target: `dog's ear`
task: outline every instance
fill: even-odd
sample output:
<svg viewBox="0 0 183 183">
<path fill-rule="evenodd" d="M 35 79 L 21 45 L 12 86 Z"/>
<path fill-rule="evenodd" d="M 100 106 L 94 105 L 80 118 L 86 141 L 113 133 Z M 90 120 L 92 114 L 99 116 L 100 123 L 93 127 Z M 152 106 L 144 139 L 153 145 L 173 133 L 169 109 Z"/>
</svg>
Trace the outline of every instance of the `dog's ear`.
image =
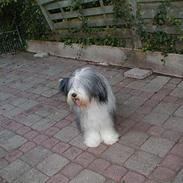
<svg viewBox="0 0 183 183">
<path fill-rule="evenodd" d="M 59 90 L 65 94 L 63 95 L 66 95 L 67 97 L 68 91 L 68 86 L 69 78 L 62 78 L 64 79 L 60 79 L 59 82 Z"/>
<path fill-rule="evenodd" d="M 103 103 L 107 102 L 108 98 L 107 97 L 107 92 L 104 88 L 104 90 L 100 90 L 98 94 L 98 97 L 100 102 L 105 102 Z"/>
<path fill-rule="evenodd" d="M 95 97 L 99 100 L 98 101 L 103 103 L 107 102 L 108 98 L 107 90 L 105 84 L 105 83 L 100 80 L 98 80 L 95 85 L 95 90 L 94 88 L 95 93 Z"/>
</svg>

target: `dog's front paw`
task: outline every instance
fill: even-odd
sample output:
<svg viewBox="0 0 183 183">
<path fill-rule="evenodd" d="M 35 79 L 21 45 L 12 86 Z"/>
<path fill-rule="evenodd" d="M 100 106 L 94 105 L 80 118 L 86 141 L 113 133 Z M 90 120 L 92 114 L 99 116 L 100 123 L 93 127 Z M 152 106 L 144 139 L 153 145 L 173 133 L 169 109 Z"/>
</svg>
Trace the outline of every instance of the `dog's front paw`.
<svg viewBox="0 0 183 183">
<path fill-rule="evenodd" d="M 101 141 L 101 139 L 100 134 L 96 133 L 89 133 L 85 135 L 85 141 L 84 142 L 86 146 L 91 147 L 96 147 L 100 145 Z"/>
<path fill-rule="evenodd" d="M 114 144 L 115 143 L 119 140 L 119 134 L 117 132 L 113 131 L 108 131 L 110 132 L 106 132 L 102 134 L 102 138 L 105 144 L 110 145 Z"/>
</svg>

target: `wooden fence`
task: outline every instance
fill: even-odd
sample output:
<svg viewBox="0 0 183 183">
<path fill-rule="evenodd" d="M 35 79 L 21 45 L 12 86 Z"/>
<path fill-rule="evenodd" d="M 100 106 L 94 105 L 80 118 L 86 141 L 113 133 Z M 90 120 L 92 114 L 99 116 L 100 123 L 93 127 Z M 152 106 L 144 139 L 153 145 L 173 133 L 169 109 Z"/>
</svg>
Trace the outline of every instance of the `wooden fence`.
<svg viewBox="0 0 183 183">
<path fill-rule="evenodd" d="M 87 26 L 91 27 L 100 28 L 100 27 L 105 28 L 110 27 L 113 25 L 118 24 L 118 27 L 122 27 L 124 23 L 123 20 L 115 22 L 113 16 L 113 5 L 107 0 L 82 0 L 82 5 L 83 7 L 81 11 L 76 10 L 72 10 L 68 7 L 72 7 L 73 0 L 37 0 L 38 3 L 51 29 L 55 31 L 65 32 L 69 29 L 81 27 L 82 23 L 81 17 L 87 17 Z M 152 32 L 159 30 L 165 31 L 169 34 L 183 34 L 183 0 L 171 0 L 171 5 L 168 9 L 168 14 L 178 20 L 182 24 L 178 30 L 175 25 L 170 25 L 158 26 L 153 24 L 153 19 L 157 12 L 157 8 L 159 7 L 162 2 L 166 2 L 166 0 L 128 0 L 132 7 L 132 12 L 135 17 L 136 15 L 137 9 L 140 10 L 140 13 L 145 23 L 145 27 L 147 31 Z M 124 31 L 117 30 L 114 34 L 120 37 L 124 37 L 127 39 L 135 36 L 132 30 L 128 30 Z M 105 37 L 105 31 L 99 35 L 101 36 L 104 35 Z"/>
</svg>

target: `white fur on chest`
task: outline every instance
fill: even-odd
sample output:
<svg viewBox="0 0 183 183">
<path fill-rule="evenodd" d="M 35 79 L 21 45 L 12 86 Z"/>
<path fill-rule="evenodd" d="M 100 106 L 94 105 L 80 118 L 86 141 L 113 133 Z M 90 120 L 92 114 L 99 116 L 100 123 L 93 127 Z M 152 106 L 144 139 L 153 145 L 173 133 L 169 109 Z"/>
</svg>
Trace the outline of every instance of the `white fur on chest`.
<svg viewBox="0 0 183 183">
<path fill-rule="evenodd" d="M 92 101 L 88 108 L 83 111 L 81 117 L 81 124 L 82 128 L 87 129 L 93 129 L 101 131 L 100 130 L 100 129 L 105 127 L 105 125 L 112 125 L 112 120 L 110 114 L 109 116 L 108 106 L 105 104 L 99 104 L 95 101 Z"/>
</svg>

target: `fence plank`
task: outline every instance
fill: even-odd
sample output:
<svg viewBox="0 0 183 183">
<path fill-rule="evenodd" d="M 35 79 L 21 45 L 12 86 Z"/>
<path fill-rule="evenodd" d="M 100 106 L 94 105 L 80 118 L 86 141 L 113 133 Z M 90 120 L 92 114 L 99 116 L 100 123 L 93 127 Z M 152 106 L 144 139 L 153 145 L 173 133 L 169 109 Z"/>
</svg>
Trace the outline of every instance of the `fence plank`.
<svg viewBox="0 0 183 183">
<path fill-rule="evenodd" d="M 109 14 L 113 13 L 113 6 L 106 6 L 102 8 L 100 7 L 85 9 L 82 10 L 82 17 L 83 16 L 91 16 L 105 14 Z M 72 18 L 76 18 L 81 16 L 81 12 L 80 14 L 78 11 L 75 11 L 71 12 L 65 12 L 61 14 L 61 13 L 50 14 L 50 18 L 53 20 L 58 19 L 68 18 L 66 19 Z"/>
<path fill-rule="evenodd" d="M 91 17 L 93 18 L 89 18 L 87 21 L 87 25 L 90 27 L 98 27 L 107 26 L 114 25 L 114 22 L 112 17 L 108 17 L 107 20 L 107 21 L 102 17 Z M 55 23 L 54 26 L 56 29 L 65 28 L 63 29 L 70 28 L 80 28 L 82 26 L 82 22 L 78 19 L 75 19 L 70 21 L 64 22 Z M 119 22 L 118 24 L 120 24 Z"/>
<path fill-rule="evenodd" d="M 135 26 L 134 26 L 132 31 L 133 35 L 132 37 L 134 46 L 134 48 L 139 48 L 143 45 L 142 44 L 138 35 L 137 36 L 137 31 Z M 137 1 L 135 0 L 129 0 L 130 4 L 131 4 L 133 16 L 134 16 L 136 20 L 137 16 Z"/>
<path fill-rule="evenodd" d="M 54 0 L 39 0 L 39 2 L 41 5 L 49 3 L 54 2 Z"/>
<path fill-rule="evenodd" d="M 156 31 L 164 31 L 169 34 L 174 34 L 176 35 L 183 34 L 183 19 L 178 20 L 180 21 L 180 26 L 176 26 L 178 27 L 171 25 L 173 26 L 168 25 L 164 25 L 160 26 L 154 25 L 151 19 L 146 19 L 145 21 L 144 19 L 144 24 L 146 25 L 144 25 L 147 31 L 152 33 Z"/>
<path fill-rule="evenodd" d="M 167 2 L 167 0 L 137 0 L 138 3 L 148 3 L 146 4 L 150 3 L 154 3 L 161 2 L 159 3 L 166 2 Z M 181 1 L 183 0 L 171 0 L 171 2 L 176 1 L 176 2 Z"/>
<path fill-rule="evenodd" d="M 157 9 L 160 5 L 161 3 L 157 2 L 159 3 L 147 3 L 139 4 L 140 10 L 141 8 L 141 13 L 143 18 L 151 19 L 156 15 Z M 183 1 L 181 2 L 172 2 L 170 8 L 168 8 L 168 12 L 169 16 L 171 16 L 181 19 L 183 19 Z"/>
<path fill-rule="evenodd" d="M 63 31 L 62 29 L 62 31 L 58 31 L 56 34 L 52 35 L 52 40 L 59 40 L 61 38 L 67 38 L 71 37 L 71 34 L 73 39 L 73 37 L 77 38 L 79 37 L 80 38 L 86 38 L 86 35 L 91 36 L 93 38 L 106 38 L 107 36 L 111 36 L 123 39 L 131 39 L 132 37 L 132 33 L 130 29 L 122 29 L 124 30 L 118 29 L 116 30 L 108 28 L 106 29 L 105 30 L 105 31 L 92 32 L 88 34 L 84 32 L 71 32 L 67 30 Z"/>
<path fill-rule="evenodd" d="M 51 21 L 49 17 L 49 13 L 47 12 L 47 8 L 46 10 L 40 3 L 40 0 L 36 0 L 41 9 L 42 12 L 49 25 L 52 31 L 54 29 L 54 25 L 52 21 Z"/>
<path fill-rule="evenodd" d="M 62 7 L 63 8 L 71 6 L 72 2 L 72 0 L 64 0 L 62 1 L 54 2 L 47 5 L 45 5 L 45 8 L 48 10 L 59 9 L 57 8 Z M 99 0 L 83 0 L 82 3 L 83 4 L 90 3 L 91 2 L 95 2 Z M 59 7 L 58 6 L 59 4 Z"/>
</svg>

